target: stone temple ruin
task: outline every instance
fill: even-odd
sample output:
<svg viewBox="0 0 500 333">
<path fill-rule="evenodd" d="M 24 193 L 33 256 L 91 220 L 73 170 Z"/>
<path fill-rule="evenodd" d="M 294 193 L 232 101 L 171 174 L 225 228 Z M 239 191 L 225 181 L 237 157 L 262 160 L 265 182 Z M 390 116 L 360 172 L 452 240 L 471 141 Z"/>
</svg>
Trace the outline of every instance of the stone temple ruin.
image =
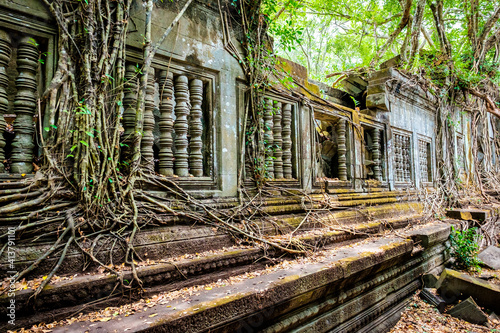
<svg viewBox="0 0 500 333">
<path fill-rule="evenodd" d="M 293 76 L 296 87 L 290 90 L 278 86 L 268 91 L 263 101 L 266 145 L 277 147 L 268 157 L 268 196 L 260 205 L 268 218 L 252 217 L 261 224 L 264 233 L 271 235 L 275 232 L 274 223 L 291 232 L 300 227 L 295 237 L 327 252 L 320 262 L 297 263 L 251 279 L 211 290 L 203 289 L 187 303 L 174 299 L 168 308 L 157 304 L 154 310 L 158 315 L 145 321 L 136 314 L 90 327 L 82 321 L 53 331 L 111 331 L 129 328 L 133 331 L 180 332 L 382 332 L 396 321 L 407 300 L 421 285 L 420 275 L 430 271 L 440 271 L 449 255 L 446 249 L 449 225 L 433 223 L 406 234 L 402 228 L 424 220 L 423 204 L 416 197 L 416 189 L 434 188 L 439 174 L 436 159 L 436 102 L 434 97 L 414 83 L 389 62 L 369 77 L 348 76 L 341 91 L 310 80 L 304 67 L 282 59 L 282 68 Z M 241 66 L 225 49 L 226 38 L 216 0 L 194 1 L 180 21 L 177 32 L 170 34 L 154 59 L 148 82 L 141 152 L 145 167 L 172 179 L 191 195 L 220 210 L 229 209 L 237 204 L 239 183 L 251 192 L 254 185 L 245 155 L 244 114 L 247 86 Z M 0 201 L 25 178 L 33 176 L 37 165 L 31 162 L 42 153 L 34 132 L 53 124 L 55 120 L 38 117 L 37 98 L 50 82 L 56 66 L 58 32 L 50 11 L 38 0 L 0 0 L 0 128 L 8 128 L 0 139 Z M 148 296 L 156 292 L 176 290 L 262 269 L 284 253 L 240 245 L 229 235 L 210 226 L 198 224 L 165 212 L 163 225 L 142 230 L 135 240 L 137 254 L 158 264 L 138 268 Z M 78 312 L 113 306 L 127 301 L 108 275 L 75 275 L 74 279 L 58 281 L 31 301 L 32 289 L 16 291 L 17 325 L 28 325 L 60 319 Z M 133 1 L 134 20 L 127 39 L 126 72 L 129 91 L 125 97 L 122 125 L 125 138 L 134 128 L 136 95 L 132 92 L 138 83 L 134 77 L 141 62 L 144 21 L 141 2 Z M 456 163 L 464 180 L 474 174 L 476 166 L 471 154 L 471 119 L 466 111 L 455 120 Z M 42 255 L 52 244 L 46 240 L 25 243 L 19 238 L 14 265 L 20 269 Z M 152 40 L 159 38 L 178 12 L 175 6 L 166 2 L 155 9 Z M 78 274 L 87 261 L 75 248 L 57 274 Z M 305 193 L 313 202 L 327 199 L 335 209 L 315 212 L 314 219 L 305 219 L 310 209 L 303 204 Z M 402 230 L 353 247 L 341 247 L 384 230 Z M 5 322 L 9 299 L 5 294 L 0 297 L 1 328 L 11 329 Z M 33 276 L 45 275 L 57 261 L 55 256 L 39 267 Z M 0 273 L 4 279 L 10 270 L 5 251 L 0 264 Z M 0 225 L 3 234 L 19 221 L 3 219 Z M 160 259 L 187 256 L 174 264 Z M 161 189 L 152 187 L 145 190 L 164 196 Z M 217 254 L 198 255 L 213 250 Z M 116 249 L 117 259 L 124 254 Z"/>
</svg>

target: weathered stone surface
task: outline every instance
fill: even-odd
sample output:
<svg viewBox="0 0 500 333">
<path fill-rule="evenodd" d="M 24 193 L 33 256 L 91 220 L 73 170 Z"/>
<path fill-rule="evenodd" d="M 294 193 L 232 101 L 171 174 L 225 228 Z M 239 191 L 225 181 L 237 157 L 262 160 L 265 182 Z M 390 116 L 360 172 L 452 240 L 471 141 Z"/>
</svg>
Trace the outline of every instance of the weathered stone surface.
<svg viewBox="0 0 500 333">
<path fill-rule="evenodd" d="M 498 270 L 500 269 L 500 248 L 497 247 L 493 245 L 491 245 L 483 251 L 482 252 L 478 254 L 478 258 L 487 266 L 493 269 Z"/>
<path fill-rule="evenodd" d="M 446 305 L 446 303 L 442 297 L 441 297 L 437 294 L 437 290 L 434 288 L 423 288 L 423 289 L 420 294 L 420 297 L 424 300 L 436 307 L 439 311 L 441 314 L 444 310 Z"/>
<path fill-rule="evenodd" d="M 428 288 L 435 288 L 437 282 L 439 278 L 439 277 L 433 274 L 426 274 L 422 276 L 422 279 L 425 287 Z"/>
<path fill-rule="evenodd" d="M 480 309 L 474 301 L 472 297 L 469 298 L 450 309 L 446 313 L 452 316 L 469 322 L 475 324 L 484 325 L 488 322 L 488 318 L 486 314 Z"/>
<path fill-rule="evenodd" d="M 437 223 L 423 229 L 416 230 L 410 233 L 411 236 L 415 243 L 419 243 L 421 245 L 426 248 L 435 244 L 441 242 L 445 240 L 449 237 L 450 231 L 450 225 L 445 223 Z"/>
<path fill-rule="evenodd" d="M 454 219 L 465 220 L 475 220 L 484 221 L 488 216 L 489 218 L 489 211 L 485 210 L 469 209 L 454 209 L 452 210 L 448 210 L 446 213 L 447 216 Z"/>
<path fill-rule="evenodd" d="M 401 62 L 401 57 L 402 56 L 398 55 L 394 57 L 385 61 L 386 62 L 381 63 L 379 67 L 382 69 L 384 69 L 392 67 L 398 67 Z"/>
<path fill-rule="evenodd" d="M 500 311 L 500 288 L 497 286 L 481 279 L 475 278 L 463 273 L 458 272 L 450 269 L 445 269 L 441 275 L 436 286 L 440 294 L 447 303 L 451 304 L 455 302 L 459 299 L 463 299 L 470 296 L 480 305 L 494 311 Z"/>
<path fill-rule="evenodd" d="M 367 96 L 366 103 L 367 108 L 377 108 L 385 110 L 387 110 L 387 106 L 385 103 L 385 93 L 379 93 Z"/>
</svg>

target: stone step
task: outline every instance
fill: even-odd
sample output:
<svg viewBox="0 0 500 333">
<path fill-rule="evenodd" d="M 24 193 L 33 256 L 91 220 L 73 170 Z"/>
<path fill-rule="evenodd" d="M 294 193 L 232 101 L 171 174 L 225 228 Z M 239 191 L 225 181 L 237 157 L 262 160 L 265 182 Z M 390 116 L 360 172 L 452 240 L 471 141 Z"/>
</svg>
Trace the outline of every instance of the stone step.
<svg viewBox="0 0 500 333">
<path fill-rule="evenodd" d="M 447 258 L 444 245 L 439 244 L 426 248 L 421 247 L 416 250 L 412 238 L 384 237 L 357 244 L 325 251 L 319 261 L 304 262 L 298 261 L 278 270 L 224 287 L 202 289 L 187 302 L 183 299 L 174 299 L 165 304 L 157 304 L 143 311 L 128 315 L 118 315 L 105 323 L 75 322 L 71 325 L 53 328 L 53 332 L 117 332 L 126 330 L 132 332 L 235 332 L 239 331 L 290 332 L 326 332 L 347 323 L 352 323 L 339 332 L 359 332 L 360 320 L 349 321 L 354 318 L 363 318 L 362 323 L 367 323 L 404 300 L 420 286 L 420 275 L 443 263 Z"/>
<path fill-rule="evenodd" d="M 446 215 L 451 218 L 453 219 L 464 220 L 469 220 L 469 221 L 473 220 L 484 221 L 490 217 L 491 216 L 491 212 L 487 210 L 471 209 L 452 209 L 446 211 Z"/>
<path fill-rule="evenodd" d="M 158 227 L 141 231 L 136 237 L 134 244 L 137 252 L 141 258 L 158 259 L 184 254 L 197 253 L 232 246 L 234 241 L 230 235 L 214 230 L 211 226 L 201 225 L 176 225 L 164 227 Z M 359 209 L 346 209 L 340 207 L 338 211 L 319 213 L 316 223 L 309 223 L 303 226 L 309 229 L 313 227 L 321 227 L 332 224 L 349 225 L 390 218 L 409 217 L 417 221 L 415 214 L 420 214 L 422 207 L 421 203 L 413 202 L 398 202 L 386 203 L 393 201 L 394 197 L 390 196 L 372 199 L 379 204 Z M 35 243 L 24 243 L 20 240 L 17 244 L 15 266 L 18 271 L 46 252 L 52 244 L 51 240 Z M 277 215 L 270 217 L 287 232 L 296 228 L 304 219 L 303 206 L 291 204 L 287 207 L 300 206 L 302 212 L 293 214 L 287 210 L 294 212 L 300 208 L 289 209 L 278 206 L 267 206 L 268 210 L 277 209 L 287 212 L 287 215 Z M 59 274 L 66 274 L 77 271 L 85 265 L 85 260 L 78 249 L 74 246 L 69 248 L 67 259 L 60 268 Z M 272 234 L 277 232 L 275 225 L 264 220 L 259 222 L 266 234 Z M 47 264 L 38 269 L 37 274 L 47 274 L 53 265 L 57 261 L 57 257 L 48 259 Z M 0 266 L 0 277 L 5 277 L 9 268 L 4 252 Z M 117 249 L 113 254 L 113 259 L 116 263 L 124 253 L 121 249 Z M 343 206 L 354 205 L 358 200 L 342 201 Z M 110 254 L 104 253 L 97 258 L 102 261 L 107 261 Z M 349 197 L 343 195 L 342 199 L 348 199 Z M 356 199 L 359 197 L 355 196 L 350 198 Z"/>
<path fill-rule="evenodd" d="M 138 268 L 138 276 L 142 279 L 144 288 L 166 291 L 171 290 L 172 286 L 178 285 L 181 281 L 186 285 L 198 284 L 204 280 L 216 279 L 222 276 L 231 276 L 231 272 L 239 273 L 243 270 L 249 271 L 256 269 L 269 262 L 267 258 L 285 254 L 278 251 L 269 250 L 265 251 L 257 248 L 232 248 L 221 253 L 215 254 L 202 254 L 193 259 L 186 259 L 178 261 L 162 260 L 162 263 Z M 116 278 L 110 275 L 98 274 L 82 275 L 82 276 L 52 284 L 38 296 L 34 305 L 38 313 L 37 320 L 43 320 L 43 312 L 56 311 L 59 317 L 71 312 L 77 312 L 91 303 L 103 298 L 112 299 L 128 290 L 117 286 Z M 316 248 L 321 248 L 327 246 L 331 249 L 336 246 L 383 231 L 401 228 L 421 217 L 419 214 L 412 217 L 402 217 L 356 225 L 344 230 L 316 230 L 313 234 L 305 233 L 294 235 L 295 239 Z M 16 294 L 16 305 L 22 316 L 34 315 L 33 304 L 28 302 L 33 290 L 23 290 Z M 124 279 L 128 281 L 133 281 L 132 272 L 125 272 Z M 0 296 L 0 304 L 3 305 L 9 298 Z M 93 304 L 90 308 L 94 309 L 100 307 Z M 104 302 L 100 306 L 106 306 L 110 302 Z M 71 310 L 63 310 L 67 307 Z M 78 305 L 82 305 L 79 309 Z"/>
</svg>

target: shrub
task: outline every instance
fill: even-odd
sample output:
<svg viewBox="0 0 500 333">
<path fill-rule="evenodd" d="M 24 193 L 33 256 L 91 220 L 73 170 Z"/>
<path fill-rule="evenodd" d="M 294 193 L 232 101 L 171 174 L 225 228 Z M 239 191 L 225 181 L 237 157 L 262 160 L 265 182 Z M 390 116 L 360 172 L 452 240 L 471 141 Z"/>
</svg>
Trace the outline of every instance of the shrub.
<svg viewBox="0 0 500 333">
<path fill-rule="evenodd" d="M 462 231 L 457 230 L 452 226 L 450 237 L 452 253 L 451 254 L 456 260 L 454 264 L 457 268 L 468 270 L 480 270 L 480 264 L 482 263 L 477 257 L 479 250 L 479 246 L 478 241 L 483 237 L 477 233 L 477 228 L 472 228 Z"/>
</svg>

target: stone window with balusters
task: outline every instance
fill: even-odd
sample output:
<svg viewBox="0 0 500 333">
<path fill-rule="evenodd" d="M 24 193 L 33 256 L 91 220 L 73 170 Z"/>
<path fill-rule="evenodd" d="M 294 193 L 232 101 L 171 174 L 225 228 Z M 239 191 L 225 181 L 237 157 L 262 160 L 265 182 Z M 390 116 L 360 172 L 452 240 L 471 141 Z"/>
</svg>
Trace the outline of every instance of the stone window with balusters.
<svg viewBox="0 0 500 333">
<path fill-rule="evenodd" d="M 156 64 L 150 69 L 146 90 L 142 138 L 141 143 L 141 155 L 143 167 L 155 171 L 164 176 L 173 178 L 180 183 L 207 186 L 216 186 L 216 177 L 214 157 L 215 153 L 215 139 L 212 127 L 214 120 L 212 88 L 216 78 L 214 74 L 201 71 L 186 70 L 180 66 Z M 130 149 L 134 135 L 137 99 L 141 65 L 130 61 L 126 67 L 126 86 L 124 100 L 122 143 L 124 147 L 124 159 L 130 153 Z"/>
<path fill-rule="evenodd" d="M 394 158 L 393 163 L 394 179 L 396 183 L 410 183 L 412 180 L 412 162 L 411 135 L 406 133 L 400 132 L 394 132 L 393 136 Z"/>
</svg>

